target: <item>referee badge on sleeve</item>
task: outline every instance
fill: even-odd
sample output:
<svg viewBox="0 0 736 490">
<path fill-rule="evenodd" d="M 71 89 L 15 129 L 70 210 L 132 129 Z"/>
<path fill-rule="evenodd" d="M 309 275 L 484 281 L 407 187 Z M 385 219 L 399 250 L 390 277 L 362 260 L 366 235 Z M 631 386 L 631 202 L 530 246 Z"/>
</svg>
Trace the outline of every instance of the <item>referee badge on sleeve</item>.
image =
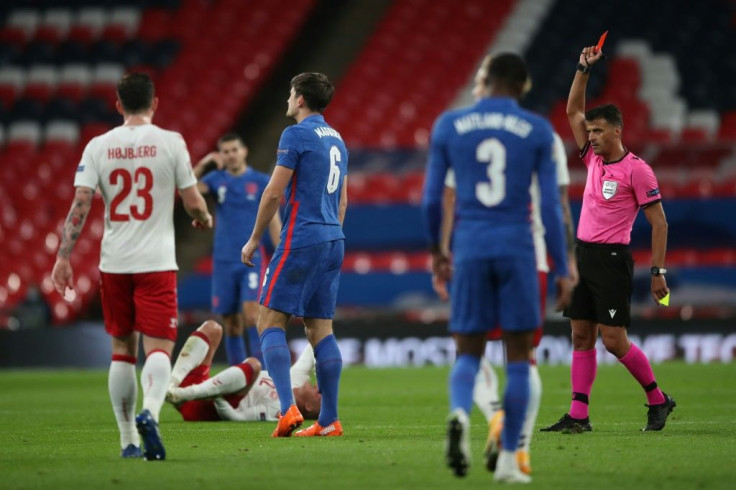
<svg viewBox="0 0 736 490">
<path fill-rule="evenodd" d="M 605 199 L 608 200 L 613 197 L 616 193 L 618 185 L 618 182 L 614 181 L 603 181 L 602 193 Z"/>
</svg>

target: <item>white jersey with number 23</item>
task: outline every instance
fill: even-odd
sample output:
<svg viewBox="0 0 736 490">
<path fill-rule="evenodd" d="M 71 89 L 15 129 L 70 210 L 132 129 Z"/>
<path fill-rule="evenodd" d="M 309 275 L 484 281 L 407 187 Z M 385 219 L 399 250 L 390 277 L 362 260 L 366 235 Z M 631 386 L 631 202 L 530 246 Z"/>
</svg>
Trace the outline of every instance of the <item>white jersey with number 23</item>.
<svg viewBox="0 0 736 490">
<path fill-rule="evenodd" d="M 178 133 L 162 129 L 152 124 L 132 126 L 120 126 L 91 140 L 86 147 L 76 173 L 74 185 L 100 190 L 105 204 L 105 223 L 101 249 L 100 270 L 109 273 L 135 273 L 176 270 L 173 210 L 176 189 L 185 189 L 196 184 L 187 147 L 182 136 Z"/>
</svg>

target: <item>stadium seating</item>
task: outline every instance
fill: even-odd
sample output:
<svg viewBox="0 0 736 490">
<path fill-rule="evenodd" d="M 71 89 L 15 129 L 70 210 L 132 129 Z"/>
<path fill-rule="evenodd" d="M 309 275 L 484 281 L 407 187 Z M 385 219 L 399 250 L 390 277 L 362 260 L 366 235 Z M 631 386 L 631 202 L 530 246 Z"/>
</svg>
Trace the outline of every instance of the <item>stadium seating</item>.
<svg viewBox="0 0 736 490">
<path fill-rule="evenodd" d="M 417 206 L 421 199 L 428 138 L 434 118 L 457 100 L 488 48 L 524 51 L 535 84 L 523 105 L 547 115 L 568 144 L 572 180 L 569 193 L 577 210 L 585 182 L 567 124 L 566 98 L 579 46 L 594 42 L 603 30 L 608 30 L 607 59 L 595 68 L 589 83 L 589 105 L 615 101 L 624 112 L 626 145 L 655 167 L 671 221 L 670 233 L 680 245 L 669 252 L 667 261 L 684 268 L 705 265 L 732 270 L 735 260 L 725 244 L 733 235 L 688 217 L 687 208 L 698 209 L 701 218 L 723 212 L 736 199 L 736 84 L 736 60 L 722 55 L 735 40 L 732 3 L 719 1 L 586 2 L 582 0 L 483 1 L 397 0 L 390 7 L 342 79 L 326 117 L 343 134 L 351 151 L 348 193 L 351 205 L 346 226 L 351 238 L 345 264 L 347 288 L 360 275 L 373 274 L 384 296 L 368 299 L 358 286 L 345 298 L 371 305 L 392 303 L 391 295 L 402 288 L 427 293 L 427 259 Z M 281 2 L 225 0 L 66 0 L 32 0 L 0 6 L 0 199 L 12 203 L 0 213 L 0 252 L 10 258 L 0 266 L 0 311 L 22 301 L 30 286 L 39 285 L 57 323 L 75 320 L 98 295 L 96 266 L 103 224 L 102 205 L 98 197 L 74 259 L 81 288 L 70 304 L 53 291 L 49 274 L 60 228 L 74 192 L 71 183 L 84 144 L 121 121 L 114 107 L 113 85 L 125 71 L 145 71 L 153 77 L 162 100 L 156 123 L 184 133 L 194 160 L 211 149 L 218 135 L 231 127 L 276 68 L 317 1 L 297 0 L 284 9 Z M 649 231 L 641 223 L 634 228 L 638 261 L 649 260 L 641 250 Z M 200 263 L 199 278 L 209 274 Z M 687 233 L 677 226 L 687 222 Z"/>
<path fill-rule="evenodd" d="M 330 106 L 328 115 L 332 123 L 338 128 L 350 147 L 379 147 L 386 148 L 426 146 L 434 118 L 451 103 L 456 93 L 472 75 L 479 61 L 513 3 L 505 0 L 490 2 L 479 0 L 468 0 L 457 5 L 429 0 L 401 0 L 394 2 L 345 77 L 339 83 L 339 90 Z"/>
<path fill-rule="evenodd" d="M 0 196 L 7 197 L 11 204 L 3 209 L 0 232 L 18 234 L 0 244 L 0 252 L 14 258 L 0 269 L 0 310 L 6 310 L 24 299 L 29 286 L 38 284 L 56 323 L 66 323 L 81 315 L 98 294 L 99 241 L 103 228 L 103 204 L 96 198 L 85 231 L 77 244 L 73 261 L 78 290 L 69 304 L 54 291 L 49 276 L 58 242 L 58 235 L 73 195 L 72 179 L 85 143 L 121 122 L 114 108 L 114 86 L 125 71 L 144 70 L 154 78 L 162 101 L 155 123 L 182 132 L 195 159 L 210 149 L 220 134 L 227 130 L 274 66 L 314 4 L 314 0 L 293 1 L 287 11 L 269 0 L 205 2 L 197 0 L 157 0 L 130 2 L 71 0 L 60 7 L 54 0 L 38 1 L 31 8 L 9 8 L 5 16 L 0 15 L 0 96 Z M 224 92 L 228 94 L 228 104 L 220 104 Z"/>
</svg>

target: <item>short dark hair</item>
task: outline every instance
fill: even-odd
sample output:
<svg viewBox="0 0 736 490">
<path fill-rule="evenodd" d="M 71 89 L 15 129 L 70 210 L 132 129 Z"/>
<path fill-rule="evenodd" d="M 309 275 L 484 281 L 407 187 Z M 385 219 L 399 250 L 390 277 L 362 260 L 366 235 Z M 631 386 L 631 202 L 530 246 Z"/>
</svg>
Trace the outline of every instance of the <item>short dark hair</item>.
<svg viewBox="0 0 736 490">
<path fill-rule="evenodd" d="M 521 90 L 527 82 L 528 76 L 528 72 L 526 64 L 520 55 L 513 53 L 501 53 L 503 54 L 493 55 L 490 62 L 487 67 L 486 85 L 500 85 Z"/>
<path fill-rule="evenodd" d="M 586 111 L 585 116 L 585 121 L 592 121 L 598 119 L 603 119 L 612 125 L 623 129 L 623 119 L 621 111 L 616 105 L 610 104 L 604 104 L 606 105 L 599 106 Z"/>
<path fill-rule="evenodd" d="M 312 420 L 318 419 L 320 413 L 321 407 L 321 400 L 316 406 L 312 407 L 305 404 L 303 399 L 299 398 L 301 399 L 296 400 L 297 407 L 305 419 Z"/>
<path fill-rule="evenodd" d="M 325 109 L 330 102 L 334 93 L 334 88 L 327 76 L 321 73 L 309 72 L 307 73 L 302 73 L 292 78 L 290 86 L 294 89 L 296 96 L 301 95 L 304 99 L 308 108 L 319 113 L 323 113 Z"/>
<path fill-rule="evenodd" d="M 117 94 L 125 112 L 132 114 L 140 113 L 149 109 L 153 102 L 155 90 L 153 82 L 148 74 L 138 72 L 135 72 L 124 75 L 117 85 Z"/>
<path fill-rule="evenodd" d="M 247 147 L 241 136 L 234 132 L 230 132 L 223 135 L 219 138 L 217 142 L 218 148 L 223 143 L 234 141 L 239 141 L 242 146 Z"/>
</svg>

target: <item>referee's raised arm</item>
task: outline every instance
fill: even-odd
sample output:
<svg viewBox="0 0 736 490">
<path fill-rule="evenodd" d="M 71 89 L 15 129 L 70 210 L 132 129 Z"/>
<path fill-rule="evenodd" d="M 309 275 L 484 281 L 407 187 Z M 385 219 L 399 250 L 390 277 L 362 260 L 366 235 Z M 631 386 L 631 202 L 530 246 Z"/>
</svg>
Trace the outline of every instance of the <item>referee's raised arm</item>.
<svg viewBox="0 0 736 490">
<path fill-rule="evenodd" d="M 602 51 L 595 52 L 596 46 L 590 46 L 584 48 L 581 53 L 578 62 L 574 79 L 571 86 L 566 110 L 569 123 L 578 146 L 581 150 L 588 141 L 587 131 L 585 121 L 585 91 L 590 72 L 593 66 L 602 56 Z"/>
</svg>

